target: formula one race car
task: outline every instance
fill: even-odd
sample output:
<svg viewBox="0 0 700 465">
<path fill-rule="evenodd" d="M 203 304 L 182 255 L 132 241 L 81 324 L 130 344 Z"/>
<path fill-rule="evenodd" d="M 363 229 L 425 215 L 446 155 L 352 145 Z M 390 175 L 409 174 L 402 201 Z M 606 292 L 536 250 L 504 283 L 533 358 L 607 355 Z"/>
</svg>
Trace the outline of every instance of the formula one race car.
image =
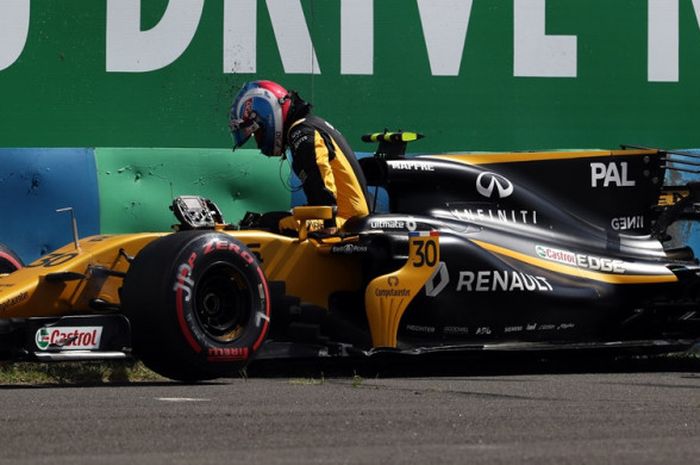
<svg viewBox="0 0 700 465">
<path fill-rule="evenodd" d="M 647 350 L 657 352 L 684 350 L 700 339 L 700 267 L 690 247 L 665 248 L 669 225 L 679 219 L 697 220 L 700 184 L 665 186 L 665 171 L 697 166 L 692 154 L 628 147 L 622 150 L 402 156 L 407 133 L 374 134 L 382 143 L 376 156 L 360 160 L 372 193 L 387 192 L 389 211 L 349 220 L 335 235 L 309 230 L 306 223 L 333 218 L 331 207 L 296 207 L 293 212 L 302 225 L 294 238 L 275 232 L 264 215 L 249 215 L 236 226 L 226 225 L 214 203 L 199 197 L 177 197 L 171 207 L 179 221 L 175 232 L 84 237 L 25 266 L 5 247 L 0 253 L 0 352 L 5 359 L 54 360 L 110 359 L 134 355 L 158 373 L 179 380 L 204 379 L 232 374 L 255 358 L 370 357 L 376 354 L 569 349 Z"/>
</svg>

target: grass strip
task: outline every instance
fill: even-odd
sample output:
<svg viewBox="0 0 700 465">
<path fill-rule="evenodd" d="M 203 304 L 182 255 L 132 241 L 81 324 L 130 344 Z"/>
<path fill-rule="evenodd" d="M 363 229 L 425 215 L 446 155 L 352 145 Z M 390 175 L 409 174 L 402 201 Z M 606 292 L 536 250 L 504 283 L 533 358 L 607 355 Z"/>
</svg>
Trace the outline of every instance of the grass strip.
<svg viewBox="0 0 700 465">
<path fill-rule="evenodd" d="M 163 381 L 167 379 L 146 368 L 141 362 L 133 361 L 114 361 L 112 362 L 58 362 L 50 363 L 22 362 L 4 363 L 0 364 L 0 385 L 17 384 L 29 384 L 33 385 L 52 384 L 95 384 L 124 383 L 154 381 Z"/>
</svg>

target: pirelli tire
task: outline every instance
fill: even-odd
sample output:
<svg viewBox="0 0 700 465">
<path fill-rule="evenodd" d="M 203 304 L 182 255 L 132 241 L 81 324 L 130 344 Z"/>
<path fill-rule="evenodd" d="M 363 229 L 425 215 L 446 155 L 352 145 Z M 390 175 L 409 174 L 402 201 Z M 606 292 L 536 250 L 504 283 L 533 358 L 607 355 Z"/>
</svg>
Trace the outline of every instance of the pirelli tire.
<svg viewBox="0 0 700 465">
<path fill-rule="evenodd" d="M 215 378 L 235 374 L 247 364 L 258 350 L 265 338 L 269 327 L 270 303 L 268 284 L 258 261 L 244 244 L 228 235 L 216 232 L 186 231 L 163 237 L 149 244 L 135 257 L 125 278 L 121 299 L 123 308 L 132 325 L 132 342 L 135 355 L 157 373 L 176 380 L 193 381 Z"/>
<path fill-rule="evenodd" d="M 13 252 L 10 248 L 1 243 L 0 244 L 0 275 L 4 274 L 8 274 L 13 272 L 25 266 L 19 256 Z"/>
</svg>

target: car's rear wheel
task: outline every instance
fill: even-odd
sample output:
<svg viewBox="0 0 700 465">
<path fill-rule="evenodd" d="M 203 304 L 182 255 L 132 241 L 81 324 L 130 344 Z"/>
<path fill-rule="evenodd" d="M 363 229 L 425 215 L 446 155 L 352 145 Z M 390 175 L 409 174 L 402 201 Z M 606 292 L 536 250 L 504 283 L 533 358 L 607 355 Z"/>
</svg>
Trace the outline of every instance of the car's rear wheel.
<svg viewBox="0 0 700 465">
<path fill-rule="evenodd" d="M 19 256 L 15 253 L 8 247 L 0 243 L 0 275 L 4 274 L 8 274 L 13 272 L 25 266 Z"/>
<path fill-rule="evenodd" d="M 215 378 L 232 374 L 245 366 L 262 344 L 269 326 L 270 304 L 268 285 L 259 263 L 245 245 L 228 235 L 214 232 L 186 231 L 163 237 L 146 246 L 133 261 L 125 279 L 122 294 L 122 305 L 131 323 L 134 353 L 151 369 L 170 378 L 187 381 Z"/>
</svg>

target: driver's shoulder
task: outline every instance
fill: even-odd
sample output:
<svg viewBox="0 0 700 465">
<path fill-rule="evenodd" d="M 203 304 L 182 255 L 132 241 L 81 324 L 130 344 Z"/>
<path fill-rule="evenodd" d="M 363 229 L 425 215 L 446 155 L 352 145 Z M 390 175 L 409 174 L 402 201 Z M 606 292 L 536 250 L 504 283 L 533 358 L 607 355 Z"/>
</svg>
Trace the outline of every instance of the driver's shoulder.
<svg viewBox="0 0 700 465">
<path fill-rule="evenodd" d="M 288 135 L 287 139 L 291 149 L 294 153 L 305 144 L 309 144 L 313 145 L 314 139 L 315 128 L 307 123 L 306 118 L 304 118 L 294 122 L 290 127 L 288 131 Z"/>
</svg>

